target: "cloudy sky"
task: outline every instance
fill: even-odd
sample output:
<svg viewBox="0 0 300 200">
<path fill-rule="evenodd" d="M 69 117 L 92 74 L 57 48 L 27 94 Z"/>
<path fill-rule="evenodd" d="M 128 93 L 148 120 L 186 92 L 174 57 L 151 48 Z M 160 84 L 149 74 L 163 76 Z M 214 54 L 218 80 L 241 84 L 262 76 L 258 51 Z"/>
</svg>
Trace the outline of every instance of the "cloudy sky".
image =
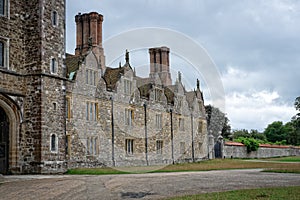
<svg viewBox="0 0 300 200">
<path fill-rule="evenodd" d="M 188 37 L 199 45 L 203 47 L 215 64 L 225 91 L 225 112 L 229 118 L 233 129 L 257 129 L 261 131 L 270 123 L 274 121 L 288 122 L 296 112 L 293 106 L 294 100 L 300 93 L 300 1 L 294 0 L 270 0 L 266 1 L 256 0 L 187 0 L 183 1 L 165 0 L 92 0 L 83 1 L 79 0 L 67 0 L 67 52 L 73 53 L 75 48 L 75 26 L 74 17 L 78 12 L 82 13 L 96 11 L 104 15 L 103 32 L 103 38 L 104 42 L 117 35 L 131 30 L 152 27 L 160 28 L 175 31 Z M 190 65 L 189 60 L 183 61 L 171 54 L 171 66 L 179 66 L 185 80 L 190 80 L 189 74 L 191 70 L 184 70 L 186 65 Z M 142 65 L 137 60 L 143 60 L 149 62 L 146 51 L 137 52 L 130 58 L 135 65 Z M 204 77 L 200 77 L 202 87 L 204 91 L 206 103 L 210 103 L 209 90 Z M 180 41 L 173 41 L 181 44 L 183 48 L 187 47 Z M 186 83 L 187 87 L 195 83 Z"/>
</svg>

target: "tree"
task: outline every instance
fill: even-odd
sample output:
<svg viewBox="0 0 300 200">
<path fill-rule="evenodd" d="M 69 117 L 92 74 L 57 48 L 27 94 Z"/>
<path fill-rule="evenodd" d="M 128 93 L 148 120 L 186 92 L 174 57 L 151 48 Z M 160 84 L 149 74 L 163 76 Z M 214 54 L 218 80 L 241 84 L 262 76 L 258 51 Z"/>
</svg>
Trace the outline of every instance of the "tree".
<svg viewBox="0 0 300 200">
<path fill-rule="evenodd" d="M 224 113 L 217 108 L 214 107 L 210 105 L 206 105 L 208 106 L 205 106 L 206 114 L 207 118 L 208 128 L 209 133 L 212 133 L 216 139 L 220 134 L 224 137 L 222 138 L 228 138 L 229 134 L 230 136 L 231 128 L 229 122 L 229 120 Z"/>
<path fill-rule="evenodd" d="M 250 137 L 255 139 L 263 141 L 263 142 L 267 142 L 267 138 L 266 138 L 265 134 L 253 129 L 250 131 Z"/>
<path fill-rule="evenodd" d="M 296 98 L 295 101 L 294 105 L 297 111 L 300 111 L 300 96 Z M 299 116 L 299 113 L 298 114 Z"/>
<path fill-rule="evenodd" d="M 249 130 L 243 129 L 239 129 L 241 130 L 234 130 L 232 133 L 232 137 L 233 139 L 242 138 L 249 138 L 251 136 L 248 131 Z"/>
<path fill-rule="evenodd" d="M 294 117 L 293 115 L 291 122 L 289 122 L 290 130 L 288 134 L 288 136 L 287 140 L 289 144 L 296 145 L 300 145 L 300 100 L 300 96 L 296 98 L 295 101 L 294 105 L 296 110 L 299 111 Z"/>
<path fill-rule="evenodd" d="M 287 136 L 287 132 L 290 130 L 286 127 L 285 127 L 281 121 L 276 121 L 268 125 L 264 132 L 268 141 L 273 143 L 278 142 L 285 140 L 286 140 Z"/>
</svg>

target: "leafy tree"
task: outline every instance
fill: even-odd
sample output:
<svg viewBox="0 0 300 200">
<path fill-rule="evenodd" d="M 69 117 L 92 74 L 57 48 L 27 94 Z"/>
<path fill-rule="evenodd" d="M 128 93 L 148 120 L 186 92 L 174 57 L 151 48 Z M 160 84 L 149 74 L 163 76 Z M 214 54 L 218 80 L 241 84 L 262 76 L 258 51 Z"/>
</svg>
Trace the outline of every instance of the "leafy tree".
<svg viewBox="0 0 300 200">
<path fill-rule="evenodd" d="M 253 128 L 250 132 L 250 137 L 252 138 L 266 142 L 267 142 L 267 139 L 264 133 L 261 133 L 256 130 L 253 130 Z"/>
<path fill-rule="evenodd" d="M 239 129 L 241 130 L 234 130 L 232 134 L 232 138 L 234 139 L 241 138 L 249 138 L 251 136 L 248 131 L 249 130 L 243 129 Z"/>
<path fill-rule="evenodd" d="M 208 106 L 205 106 L 206 114 L 207 118 L 208 128 L 209 133 L 212 133 L 216 139 L 218 137 L 221 132 L 222 137 L 224 138 L 228 138 L 230 134 L 231 128 L 229 122 L 229 120 L 223 112 L 219 109 L 214 107 L 210 105 L 206 105 Z"/>
<path fill-rule="evenodd" d="M 300 96 L 296 98 L 295 101 L 294 105 L 297 111 L 300 111 Z M 298 114 L 299 116 L 299 113 Z"/>
<path fill-rule="evenodd" d="M 276 121 L 268 125 L 264 132 L 264 133 L 266 136 L 268 141 L 273 143 L 278 142 L 284 140 L 286 140 L 289 129 L 286 126 L 285 127 L 281 121 Z"/>
</svg>

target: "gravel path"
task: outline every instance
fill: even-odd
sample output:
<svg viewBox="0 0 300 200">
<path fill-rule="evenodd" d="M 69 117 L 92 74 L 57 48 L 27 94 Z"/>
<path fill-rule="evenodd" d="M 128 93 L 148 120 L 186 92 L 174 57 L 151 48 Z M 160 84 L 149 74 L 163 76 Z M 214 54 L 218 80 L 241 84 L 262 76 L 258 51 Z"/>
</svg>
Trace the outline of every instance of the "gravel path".
<svg viewBox="0 0 300 200">
<path fill-rule="evenodd" d="M 102 199 L 106 200 L 123 199 L 158 199 L 173 196 L 231 190 L 251 188 L 286 186 L 300 186 L 300 174 L 267 173 L 262 172 L 258 169 L 249 169 L 245 170 L 228 170 L 220 171 L 198 172 L 163 173 L 141 174 L 115 175 L 90 176 L 82 175 L 66 175 L 54 176 L 34 175 L 8 176 L 0 177 L 0 182 L 5 182 L 0 185 L 0 199 L 46 199 Z"/>
</svg>

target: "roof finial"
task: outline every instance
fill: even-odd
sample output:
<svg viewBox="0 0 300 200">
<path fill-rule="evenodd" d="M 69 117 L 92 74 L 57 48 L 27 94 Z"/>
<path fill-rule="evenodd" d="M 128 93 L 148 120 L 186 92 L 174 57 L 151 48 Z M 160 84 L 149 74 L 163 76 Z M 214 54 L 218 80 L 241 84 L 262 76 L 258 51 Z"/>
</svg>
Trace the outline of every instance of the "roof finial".
<svg viewBox="0 0 300 200">
<path fill-rule="evenodd" d="M 197 89 L 200 89 L 200 82 L 198 78 L 197 81 Z"/>
<path fill-rule="evenodd" d="M 127 49 L 126 48 L 125 59 L 126 63 L 129 63 L 129 53 Z"/>
<path fill-rule="evenodd" d="M 180 83 L 181 81 L 181 73 L 182 72 L 178 71 L 178 79 Z"/>
</svg>

